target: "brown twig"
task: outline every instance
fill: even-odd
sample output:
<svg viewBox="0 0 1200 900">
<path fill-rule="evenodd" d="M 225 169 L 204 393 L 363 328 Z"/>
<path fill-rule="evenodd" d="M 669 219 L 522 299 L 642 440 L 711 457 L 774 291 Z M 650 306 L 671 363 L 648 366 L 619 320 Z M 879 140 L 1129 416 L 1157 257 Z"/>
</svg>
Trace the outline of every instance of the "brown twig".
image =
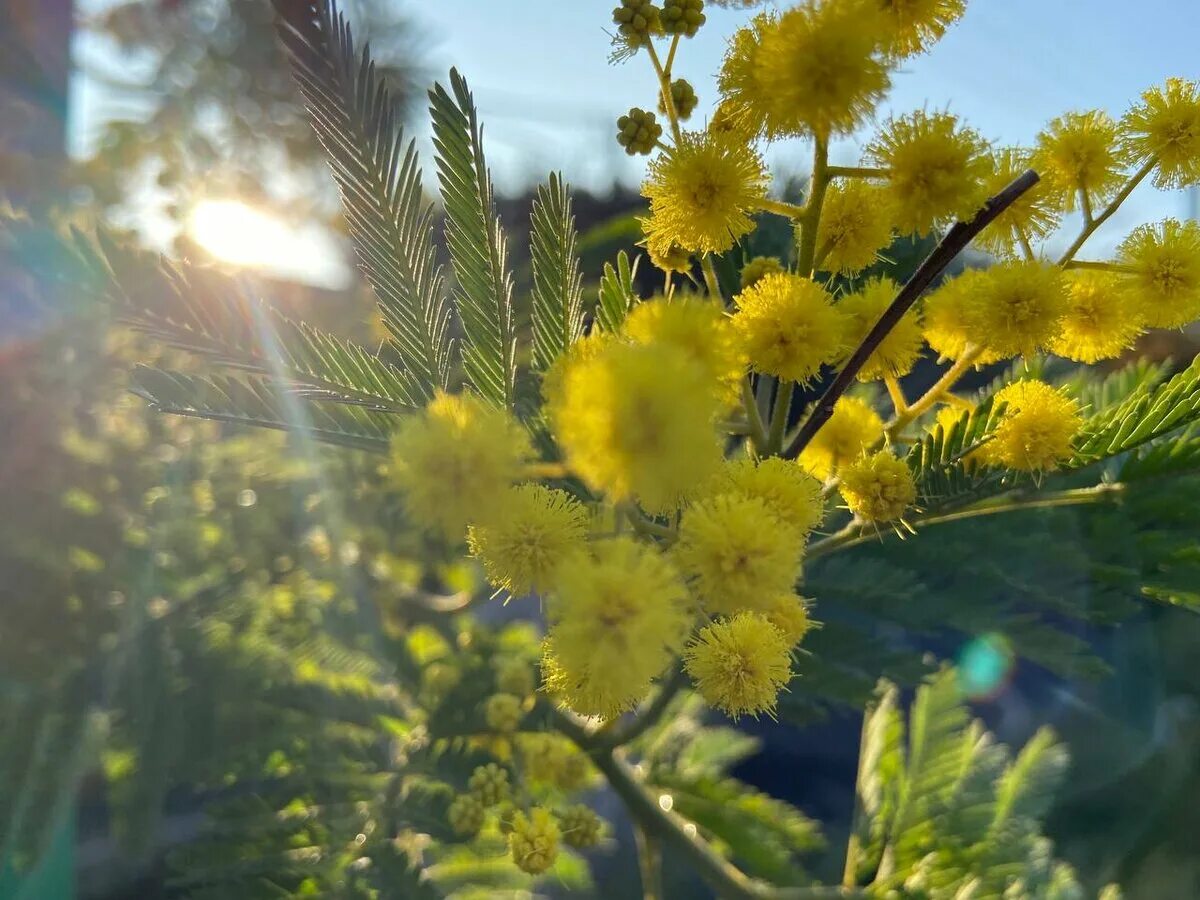
<svg viewBox="0 0 1200 900">
<path fill-rule="evenodd" d="M 832 414 L 836 402 L 851 385 L 855 377 L 885 337 L 932 283 L 982 230 L 1039 181 L 1039 176 L 1032 170 L 1027 170 L 989 200 L 972 220 L 954 224 L 935 248 L 901 289 L 891 304 L 849 359 L 814 407 L 808 418 L 783 453 L 784 458 L 795 458 L 812 439 Z"/>
</svg>

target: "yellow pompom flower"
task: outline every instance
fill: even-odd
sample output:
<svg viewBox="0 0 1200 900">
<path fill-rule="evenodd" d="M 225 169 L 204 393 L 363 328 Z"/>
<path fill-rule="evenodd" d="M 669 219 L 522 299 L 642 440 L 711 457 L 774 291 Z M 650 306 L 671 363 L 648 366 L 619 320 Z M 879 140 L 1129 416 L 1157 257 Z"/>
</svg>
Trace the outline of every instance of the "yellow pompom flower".
<svg viewBox="0 0 1200 900">
<path fill-rule="evenodd" d="M 743 350 L 755 372 L 779 376 L 787 381 L 804 382 L 818 374 L 822 365 L 833 362 L 845 347 L 846 321 L 831 302 L 831 297 L 822 286 L 806 278 L 789 274 L 769 274 L 734 297 L 738 310 L 732 321 Z"/>
<path fill-rule="evenodd" d="M 794 647 L 801 642 L 813 625 L 808 614 L 807 601 L 803 598 L 791 593 L 780 595 L 770 602 L 763 613 L 766 618 L 782 632 L 789 646 Z"/>
<path fill-rule="evenodd" d="M 777 26 L 777 14 L 763 13 L 754 17 L 750 24 L 738 30 L 731 38 L 718 77 L 718 89 L 723 99 L 719 104 L 708 127 L 710 133 L 750 142 L 764 132 L 771 139 L 787 135 L 784 125 L 788 123 L 787 111 L 776 109 L 760 84 L 760 55 L 764 35 Z"/>
<path fill-rule="evenodd" d="M 507 413 L 489 407 L 471 394 L 448 395 L 439 392 L 422 412 L 405 419 L 391 442 L 391 476 L 403 493 L 407 508 L 416 522 L 449 538 L 460 538 L 469 521 L 487 513 L 501 503 L 510 484 L 518 479 L 525 463 L 534 453 L 527 433 Z"/>
<path fill-rule="evenodd" d="M 1128 279 L 1111 271 L 1078 270 L 1067 274 L 1066 307 L 1060 323 L 1060 334 L 1047 346 L 1051 352 L 1076 361 L 1091 364 L 1103 359 L 1115 358 L 1131 347 L 1143 330 L 1141 305 L 1129 287 Z"/>
<path fill-rule="evenodd" d="M 827 191 L 818 227 L 817 245 L 819 254 L 818 265 L 820 270 L 852 275 L 875 263 L 881 250 L 889 246 L 893 238 L 895 212 L 891 195 L 887 189 L 862 179 L 850 179 L 834 183 Z"/>
<path fill-rule="evenodd" d="M 1150 89 L 1142 94 L 1141 102 L 1129 110 L 1122 121 L 1123 145 L 1134 162 L 1141 163 L 1153 158 L 1157 160 L 1154 184 L 1161 188 L 1179 188 L 1200 183 L 1200 83 L 1179 78 L 1168 78 L 1163 86 Z"/>
<path fill-rule="evenodd" d="M 1023 242 L 1031 249 L 1054 232 L 1058 228 L 1059 214 L 1046 182 L 1042 180 L 1022 194 L 974 239 L 980 249 L 1002 256 L 1010 255 L 1023 250 Z M 1020 175 L 1032 167 L 1032 151 L 1019 148 L 1005 148 L 993 152 L 993 172 L 985 181 L 985 193 L 991 196 L 998 193 Z"/>
<path fill-rule="evenodd" d="M 774 716 L 778 694 L 791 679 L 791 645 L 783 633 L 763 615 L 744 612 L 704 627 L 685 653 L 685 667 L 697 690 L 709 705 L 721 710 L 736 719 L 745 713 L 757 717 L 761 712 Z"/>
<path fill-rule="evenodd" d="M 727 461 L 718 476 L 713 479 L 702 497 L 709 498 L 732 493 L 761 500 L 773 516 L 804 535 L 818 525 L 823 515 L 823 504 L 820 482 L 794 462 L 775 457 L 756 460 L 745 458 Z"/>
<path fill-rule="evenodd" d="M 1044 382 L 1026 379 L 1008 385 L 996 394 L 994 403 L 1006 403 L 1005 413 L 991 440 L 980 448 L 979 453 L 985 461 L 1018 470 L 1036 472 L 1055 468 L 1060 461 L 1070 456 L 1072 440 L 1083 422 L 1077 402 Z"/>
<path fill-rule="evenodd" d="M 1200 317 L 1200 225 L 1193 221 L 1181 223 L 1174 219 L 1167 219 L 1156 225 L 1147 224 L 1137 227 L 1121 245 L 1118 251 L 1118 261 L 1132 269 L 1132 286 L 1138 297 L 1148 326 L 1162 328 L 1180 327 Z"/>
<path fill-rule="evenodd" d="M 508 490 L 503 500 L 487 515 L 480 518 L 468 529 L 468 544 L 471 554 L 482 561 L 488 582 L 517 598 L 534 591 L 544 592 L 551 586 L 552 576 L 564 559 L 583 548 L 588 526 L 588 510 L 565 491 L 552 489 L 538 484 L 523 484 Z"/>
<path fill-rule="evenodd" d="M 975 130 L 960 125 L 957 117 L 951 114 L 916 111 L 907 115 L 889 120 L 868 147 L 866 154 L 869 160 L 890 172 L 887 186 L 895 201 L 896 226 L 905 233 L 925 233 L 938 224 L 952 219 L 969 217 L 981 207 L 987 196 L 984 183 L 993 170 L 987 143 Z"/>
<path fill-rule="evenodd" d="M 924 342 L 921 324 L 916 309 L 910 309 L 890 331 L 869 358 L 857 376 L 859 381 L 868 382 L 882 378 L 887 375 L 901 377 L 909 372 L 920 356 Z M 895 298 L 900 286 L 887 277 L 869 279 L 857 292 L 844 296 L 839 300 L 838 308 L 850 320 L 849 347 L 857 347 L 879 320 Z"/>
<path fill-rule="evenodd" d="M 1124 180 L 1122 155 L 1119 150 L 1117 126 L 1107 114 L 1098 109 L 1084 112 L 1069 113 L 1052 120 L 1044 131 L 1039 134 L 1033 165 L 1045 181 L 1056 203 L 1067 212 L 1075 209 L 1082 191 L 1093 201 L 1106 201 L 1114 195 Z"/>
<path fill-rule="evenodd" d="M 945 282 L 925 299 L 923 306 L 923 320 L 924 336 L 930 347 L 943 359 L 957 360 L 972 346 L 975 336 L 970 330 L 971 322 L 970 318 L 971 300 L 983 290 L 984 280 L 983 269 L 968 269 L 956 277 Z M 985 349 L 977 358 L 977 364 L 987 364 L 1001 359 L 998 354 Z"/>
<path fill-rule="evenodd" d="M 751 84 L 760 94 L 756 97 L 741 97 L 766 116 L 769 134 L 813 135 L 824 140 L 834 134 L 851 132 L 864 121 L 890 86 L 889 63 L 876 52 L 887 25 L 880 10 L 869 4 L 807 0 L 781 14 L 778 19 L 762 30 L 761 45 L 754 54 L 756 70 Z"/>
<path fill-rule="evenodd" d="M 666 273 L 689 273 L 692 268 L 692 257 L 690 252 L 674 242 L 667 230 L 657 225 L 652 216 L 648 218 L 639 218 L 645 237 L 642 244 L 646 249 L 651 262 L 654 266 Z"/>
<path fill-rule="evenodd" d="M 547 396 L 547 412 L 553 431 L 570 467 L 594 490 L 602 490 L 618 501 L 636 496 L 646 509 L 657 512 L 675 508 L 682 496 L 715 473 L 722 455 L 714 421 L 720 404 L 709 374 L 683 351 L 673 346 L 658 344 L 649 346 L 609 342 L 596 353 L 578 357 L 562 372 L 561 385 Z"/>
<path fill-rule="evenodd" d="M 740 281 L 742 289 L 748 288 L 766 275 L 782 273 L 786 271 L 780 259 L 776 257 L 758 256 L 748 261 L 743 267 L 740 274 Z"/>
<path fill-rule="evenodd" d="M 739 395 L 741 381 L 745 374 L 747 363 L 734 333 L 730 320 L 717 304 L 706 300 L 686 299 L 658 300 L 642 303 L 634 307 L 624 322 L 623 333 L 636 344 L 663 344 L 677 348 L 702 367 L 724 400 L 735 400 Z"/>
<path fill-rule="evenodd" d="M 856 397 L 843 397 L 837 401 L 831 416 L 801 453 L 797 462 L 817 478 L 824 480 L 834 475 L 841 466 L 857 458 L 866 449 L 880 441 L 883 436 L 884 422 L 877 412 L 866 402 Z"/>
<path fill-rule="evenodd" d="M 887 522 L 899 519 L 916 498 L 916 489 L 912 473 L 907 464 L 893 455 L 890 451 L 884 450 L 873 454 L 865 455 L 841 468 L 839 490 L 849 509 L 860 518 L 873 522 Z"/>
<path fill-rule="evenodd" d="M 513 862 L 524 872 L 535 875 L 543 873 L 553 865 L 557 857 L 560 837 L 559 829 L 550 811 L 542 807 L 532 807 L 528 815 L 519 810 L 513 813 L 509 845 Z"/>
<path fill-rule="evenodd" d="M 945 34 L 946 30 L 962 16 L 966 8 L 966 0 L 883 0 L 882 4 L 889 27 L 886 48 L 889 52 L 901 57 L 913 55 L 925 51 Z"/>
<path fill-rule="evenodd" d="M 577 713 L 609 717 L 629 708 L 644 696 L 655 677 L 662 673 L 685 638 L 691 621 L 688 593 L 677 569 L 659 551 L 625 536 L 594 543 L 591 556 L 582 556 L 562 567 L 549 610 L 552 626 L 549 639 L 558 670 L 551 686 Z"/>
<path fill-rule="evenodd" d="M 724 252 L 755 227 L 750 215 L 766 195 L 767 177 L 762 161 L 755 152 L 743 143 L 704 132 L 684 132 L 675 146 L 661 153 L 651 161 L 642 192 L 649 202 L 651 214 L 647 227 L 648 240 L 669 242 L 693 253 Z"/>
<path fill-rule="evenodd" d="M 720 495 L 694 504 L 685 511 L 681 521 L 678 541 L 673 549 L 674 557 L 683 572 L 691 578 L 694 589 L 709 613 L 728 613 L 745 608 L 757 608 L 773 595 L 791 590 L 800 574 L 804 542 L 802 533 L 773 516 L 766 503 L 756 498 L 735 493 Z"/>
<path fill-rule="evenodd" d="M 972 342 L 988 349 L 998 358 L 1032 354 L 1054 340 L 1060 332 L 1060 320 L 1066 306 L 1066 296 L 1061 269 L 1038 262 L 1007 261 L 980 271 L 973 277 L 963 310 L 966 333 Z"/>
</svg>

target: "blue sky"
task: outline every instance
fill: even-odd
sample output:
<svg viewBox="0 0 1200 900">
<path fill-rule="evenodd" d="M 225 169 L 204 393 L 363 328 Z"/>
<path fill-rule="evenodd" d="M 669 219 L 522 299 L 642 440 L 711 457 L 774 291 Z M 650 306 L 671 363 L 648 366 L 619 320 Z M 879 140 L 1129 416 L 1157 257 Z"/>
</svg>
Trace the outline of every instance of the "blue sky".
<svg viewBox="0 0 1200 900">
<path fill-rule="evenodd" d="M 1200 1 L 1184 0 L 973 0 L 965 16 L 930 54 L 910 61 L 894 77 L 894 89 L 880 110 L 883 115 L 919 108 L 948 109 L 965 117 L 986 136 L 1002 144 L 1029 143 L 1047 120 L 1072 108 L 1101 107 L 1118 117 L 1140 91 L 1173 75 L 1200 79 Z M 514 185 L 557 167 L 574 183 L 602 188 L 616 173 L 633 182 L 639 177 L 645 158 L 628 159 L 612 139 L 614 119 L 632 105 L 653 105 L 654 75 L 644 55 L 619 65 L 608 64 L 610 0 L 439 0 L 417 6 L 415 14 L 426 34 L 431 70 L 439 73 L 456 64 L 471 83 L 485 126 L 485 139 L 499 185 Z M 675 71 L 693 83 L 701 97 L 700 117 L 711 111 L 715 93 L 714 77 L 727 39 L 750 14 L 713 7 L 701 33 L 681 47 Z M 1161 194 L 1146 187 L 1096 240 L 1109 247 L 1132 225 L 1150 218 L 1189 214 L 1191 199 L 1180 192 Z M 768 148 L 766 155 L 775 171 L 806 169 L 805 146 L 791 143 Z M 835 162 L 853 162 L 870 134 L 870 127 L 834 147 Z"/>
</svg>

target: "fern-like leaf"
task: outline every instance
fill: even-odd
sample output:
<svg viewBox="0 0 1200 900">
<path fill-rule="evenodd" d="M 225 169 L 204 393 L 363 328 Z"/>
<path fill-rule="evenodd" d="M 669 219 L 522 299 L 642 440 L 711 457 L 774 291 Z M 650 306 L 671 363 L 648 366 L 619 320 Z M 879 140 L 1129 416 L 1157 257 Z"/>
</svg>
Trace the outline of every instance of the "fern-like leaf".
<svg viewBox="0 0 1200 900">
<path fill-rule="evenodd" d="M 624 250 L 618 254 L 616 268 L 609 263 L 605 263 L 599 289 L 599 301 L 596 314 L 598 323 L 603 330 L 612 333 L 619 330 L 628 312 L 637 301 L 637 297 L 633 283 L 640 257 L 631 265 L 628 256 Z"/>
<path fill-rule="evenodd" d="M 516 343 L 512 301 L 512 279 L 506 262 L 506 240 L 496 214 L 493 190 L 483 151 L 481 133 L 473 98 L 463 77 L 453 68 L 450 73 L 451 96 L 439 83 L 430 91 L 430 105 L 439 182 L 446 216 L 446 238 L 456 279 L 455 294 L 464 334 L 463 364 L 469 381 L 482 396 L 497 405 L 512 409 L 515 401 Z"/>
<path fill-rule="evenodd" d="M 326 442 L 379 453 L 387 452 L 391 430 L 388 416 L 362 407 L 319 402 L 303 403 L 275 390 L 268 379 L 257 377 L 239 379 L 222 375 L 200 376 L 139 366 L 132 375 L 132 390 L 160 411 L 230 423 L 271 428 L 293 432 Z"/>
<path fill-rule="evenodd" d="M 410 375 L 360 347 L 288 318 L 274 308 L 250 296 L 239 281 L 216 270 L 169 261 L 156 254 L 125 245 L 100 228 L 91 237 L 75 230 L 66 239 L 49 228 L 26 222 L 12 222 L 7 227 L 8 236 L 18 244 L 20 255 L 53 269 L 62 285 L 62 295 L 84 305 L 98 304 L 110 310 L 120 322 L 167 345 L 197 355 L 213 363 L 270 378 L 286 386 L 328 400 L 363 405 L 382 411 L 403 412 L 418 404 L 420 396 Z"/>
<path fill-rule="evenodd" d="M 393 99 L 378 77 L 368 52 L 356 53 L 350 28 L 330 0 L 273 0 L 279 19 L 278 33 L 287 51 L 294 76 L 306 100 L 310 121 L 323 147 L 339 190 L 360 266 L 376 295 L 382 317 L 423 400 L 449 383 L 453 347 L 449 334 L 451 310 L 445 299 L 441 267 L 437 264 L 432 236 L 432 208 L 424 199 L 421 174 L 414 142 L 405 143 Z"/>
<path fill-rule="evenodd" d="M 1075 452 L 1068 465 L 1074 468 L 1083 467 L 1149 443 L 1200 418 L 1200 359 L 1187 368 L 1162 384 L 1144 383 L 1138 387 L 1120 404 L 1099 412 L 1087 420 L 1075 443 Z"/>
<path fill-rule="evenodd" d="M 583 331 L 582 280 L 576 248 L 576 233 L 569 191 L 560 174 L 552 173 L 547 184 L 539 186 L 532 206 L 530 246 L 533 282 L 533 355 L 535 368 L 544 371 L 579 338 Z"/>
<path fill-rule="evenodd" d="M 970 455 L 989 440 L 1004 413 L 1005 404 L 993 404 L 990 398 L 969 411 L 965 412 L 946 429 L 939 425 L 913 446 L 906 458 L 918 489 L 917 506 L 927 513 L 948 509 L 978 499 L 1005 487 L 1005 469 L 979 465 Z"/>
</svg>

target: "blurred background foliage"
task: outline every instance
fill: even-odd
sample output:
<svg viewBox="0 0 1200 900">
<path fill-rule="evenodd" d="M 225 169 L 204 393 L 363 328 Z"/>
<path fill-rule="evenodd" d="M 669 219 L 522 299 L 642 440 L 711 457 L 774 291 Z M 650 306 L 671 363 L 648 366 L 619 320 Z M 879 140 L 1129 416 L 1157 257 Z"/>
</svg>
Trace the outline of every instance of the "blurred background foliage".
<svg viewBox="0 0 1200 900">
<path fill-rule="evenodd" d="M 457 844 L 444 823 L 449 798 L 480 760 L 514 761 L 546 751 L 531 737 L 504 749 L 467 743 L 499 658 L 533 659 L 533 632 L 497 621 L 535 608 L 471 608 L 487 595 L 475 572 L 409 529 L 371 460 L 282 436 L 154 415 L 123 389 L 129 364 L 161 352 L 31 277 L 0 249 L 0 510 L 0 708 L 0 896 L 14 896 L 47 847 L 72 857 L 81 894 L 93 897 L 262 897 L 267 883 L 285 894 L 423 897 L 409 862 L 423 854 L 439 895 L 491 897 L 530 886 L 525 877 Z M 1050 818 L 1050 836 L 1093 888 L 1119 878 L 1129 898 L 1186 898 L 1200 893 L 1194 837 L 1200 827 L 1200 681 L 1194 661 L 1200 625 L 1191 609 L 1200 597 L 1200 477 L 1147 486 L 1123 505 L 1035 511 L 932 533 L 929 540 L 863 546 L 807 571 L 825 626 L 813 635 L 778 724 L 706 727 L 688 701 L 639 747 L 655 782 L 753 873 L 785 879 L 793 867 L 830 878 L 850 823 L 861 711 L 881 674 L 910 686 L 945 658 L 977 677 L 976 709 L 1003 740 L 1019 745 L 1049 721 L 1072 751 L 1072 769 Z M 149 193 L 178 231 L 171 253 L 214 263 L 181 226 L 197 196 L 227 195 L 298 221 L 315 218 L 337 229 L 335 196 L 272 32 L 268 5 L 254 0 L 136 0 L 71 14 L 67 4 L 3 2 L 0 107 L 13 125 L 0 142 L 0 195 L 13 207 L 53 213 L 60 222 L 129 221 L 128 209 Z M 410 114 L 429 80 L 404 3 L 370 0 L 347 8 Z M 109 50 L 76 58 L 106 89 L 102 130 L 88 159 L 65 158 L 66 57 L 38 49 L 83 30 Z M 293 315 L 372 344 L 374 311 L 360 288 L 320 289 L 258 274 L 246 284 Z M 575 195 L 584 273 L 593 282 L 619 250 L 636 253 L 638 196 L 620 189 L 607 196 Z M 595 896 L 633 897 L 631 832 L 618 821 L 615 841 L 597 855 Z M 749 257 L 791 253 L 791 230 L 770 219 L 717 267 L 728 290 Z M 539 891 L 589 890 L 587 868 L 569 854 Z M 880 270 L 902 279 L 929 247 L 906 240 L 889 249 Z M 502 197 L 499 211 L 520 248 L 531 196 Z M 693 876 L 667 861 L 668 895 L 700 896 Z M 1190 358 L 1196 347 L 1183 335 L 1176 346 L 1142 348 L 1156 358 Z M 396 831 L 439 837 L 437 848 L 396 845 Z M 582 786 L 605 816 L 618 815 L 614 797 Z M 1139 603 L 1147 579 L 1171 604 Z M 637 273 L 644 296 L 660 288 L 645 265 Z M 577 792 L 580 784 L 545 784 L 546 792 Z M 524 287 L 527 264 L 513 263 Z"/>
</svg>

